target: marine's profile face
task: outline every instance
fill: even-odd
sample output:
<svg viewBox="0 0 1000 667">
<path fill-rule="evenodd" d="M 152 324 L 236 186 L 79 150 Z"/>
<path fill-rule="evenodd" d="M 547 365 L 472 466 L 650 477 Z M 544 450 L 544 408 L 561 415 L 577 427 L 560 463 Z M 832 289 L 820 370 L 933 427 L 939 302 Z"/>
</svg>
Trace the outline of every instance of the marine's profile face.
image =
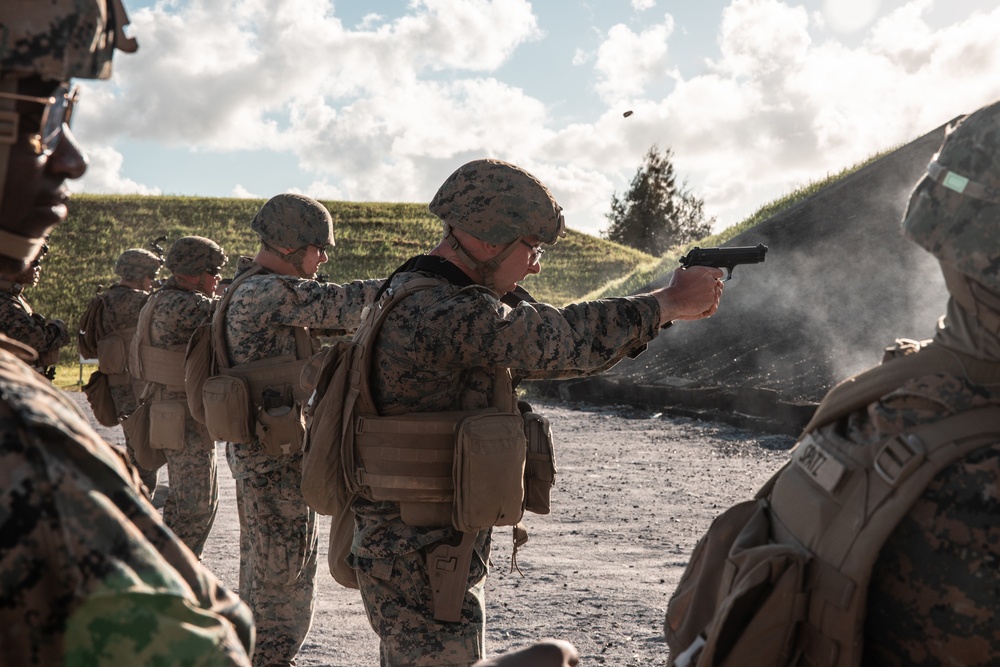
<svg viewBox="0 0 1000 667">
<path fill-rule="evenodd" d="M 541 271 L 541 242 L 536 239 L 528 238 L 518 240 L 513 242 L 514 247 L 509 256 L 502 262 L 493 276 L 496 291 L 502 295 L 507 293 L 514 289 L 527 275 L 536 274 Z M 504 250 L 507 246 L 502 246 L 498 254 Z"/>
<path fill-rule="evenodd" d="M 305 248 L 302 260 L 302 277 L 307 278 L 315 278 L 319 267 L 329 259 L 325 246 L 321 247 L 314 245 L 310 245 Z"/>
<path fill-rule="evenodd" d="M 18 100 L 15 105 L 18 116 L 18 131 L 15 143 L 11 147 L 9 164 L 0 207 L 0 228 L 18 235 L 30 238 L 43 238 L 57 225 L 66 219 L 68 194 L 66 180 L 80 178 L 87 170 L 87 160 L 71 132 L 67 122 L 50 120 L 48 133 L 41 125 L 48 105 L 32 100 Z M 17 95 L 42 99 L 52 98 L 57 91 L 64 89 L 61 83 L 36 77 L 26 77 L 19 81 Z M 0 256 L 0 274 L 15 275 L 24 270 L 30 258 L 20 262 L 15 258 Z M 66 104 L 58 103 L 48 107 L 49 117 L 68 119 Z"/>
</svg>

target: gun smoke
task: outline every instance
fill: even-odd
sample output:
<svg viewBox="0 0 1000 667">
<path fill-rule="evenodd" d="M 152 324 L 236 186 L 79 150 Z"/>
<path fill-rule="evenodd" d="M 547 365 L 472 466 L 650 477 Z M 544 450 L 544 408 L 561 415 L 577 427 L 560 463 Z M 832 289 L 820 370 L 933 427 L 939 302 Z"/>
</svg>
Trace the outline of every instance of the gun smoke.
<svg viewBox="0 0 1000 667">
<path fill-rule="evenodd" d="M 881 361 L 883 349 L 899 337 L 920 339 L 932 337 L 936 320 L 944 312 L 947 295 L 938 266 L 930 255 L 901 236 L 900 223 L 910 191 L 945 136 L 942 126 L 725 243 L 729 246 L 748 246 L 763 243 L 771 248 L 766 263 L 739 267 L 732 281 L 728 282 L 719 313 L 708 320 L 681 323 L 652 342 L 646 354 L 622 363 L 613 372 L 620 385 L 659 385 L 691 389 L 719 387 L 768 391 L 781 401 L 816 402 L 837 382 Z M 666 283 L 666 276 L 652 286 Z"/>
</svg>

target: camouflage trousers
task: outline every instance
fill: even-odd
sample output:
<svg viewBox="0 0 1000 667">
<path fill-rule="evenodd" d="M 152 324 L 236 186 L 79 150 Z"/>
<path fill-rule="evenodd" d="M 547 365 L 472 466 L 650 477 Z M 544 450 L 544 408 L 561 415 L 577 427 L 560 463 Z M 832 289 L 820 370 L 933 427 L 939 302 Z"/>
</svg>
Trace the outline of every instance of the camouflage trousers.
<svg viewBox="0 0 1000 667">
<path fill-rule="evenodd" d="M 370 624 L 380 638 L 380 663 L 382 667 L 466 667 L 483 658 L 485 651 L 485 586 L 490 547 L 490 531 L 483 531 L 476 541 L 460 621 L 452 623 L 434 620 L 431 588 L 427 571 L 425 549 L 389 558 L 374 559 L 353 557 L 363 601 Z"/>
<path fill-rule="evenodd" d="M 110 386 L 109 387 L 116 411 L 119 415 L 132 413 L 138 405 L 137 394 L 133 383 Z M 147 488 L 148 492 L 147 497 L 151 498 L 156 488 L 158 470 L 148 470 L 139 466 L 135 458 L 135 454 L 127 435 L 125 433 L 125 444 L 128 460 L 139 473 L 140 478 Z"/>
<path fill-rule="evenodd" d="M 295 658 L 311 625 L 315 602 L 315 578 L 317 565 L 318 541 L 316 514 L 306 504 L 301 494 L 301 457 L 286 465 L 235 479 L 241 532 L 240 595 L 253 611 L 257 633 L 256 647 L 252 658 L 254 667 L 295 665 Z"/>
<path fill-rule="evenodd" d="M 182 449 L 163 449 L 167 462 L 170 491 L 163 509 L 163 521 L 196 555 L 200 557 L 216 516 L 219 499 L 215 443 L 204 426 L 196 421 L 188 414 L 185 421 L 184 445 Z"/>
</svg>

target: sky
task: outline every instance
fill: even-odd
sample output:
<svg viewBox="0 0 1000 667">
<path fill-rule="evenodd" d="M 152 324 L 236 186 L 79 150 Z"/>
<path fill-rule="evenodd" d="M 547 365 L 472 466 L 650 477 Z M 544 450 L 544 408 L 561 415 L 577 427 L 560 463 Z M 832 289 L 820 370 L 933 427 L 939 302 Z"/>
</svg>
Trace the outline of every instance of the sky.
<svg viewBox="0 0 1000 667">
<path fill-rule="evenodd" d="M 737 223 L 773 199 L 913 139 L 1000 97 L 1000 2 L 994 0 L 548 0 L 125 0 L 139 52 L 116 55 L 112 83 L 85 81 L 73 130 L 90 155 L 90 169 L 75 192 L 267 198 L 286 191 L 326 200 L 428 203 L 449 173 L 470 160 L 488 157 L 516 163 L 545 182 L 563 208 L 569 228 L 596 235 L 607 229 L 612 194 L 624 194 L 649 148 L 671 149 L 678 178 L 703 201 L 717 231 Z"/>
</svg>

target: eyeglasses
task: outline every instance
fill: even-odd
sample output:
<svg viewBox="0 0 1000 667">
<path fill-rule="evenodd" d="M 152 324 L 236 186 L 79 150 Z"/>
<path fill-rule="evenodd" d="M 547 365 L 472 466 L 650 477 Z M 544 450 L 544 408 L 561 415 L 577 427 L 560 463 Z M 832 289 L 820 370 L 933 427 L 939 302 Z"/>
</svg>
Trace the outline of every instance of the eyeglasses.
<svg viewBox="0 0 1000 667">
<path fill-rule="evenodd" d="M 535 246 L 523 239 L 518 239 L 522 244 L 530 248 L 531 252 L 529 256 L 529 265 L 536 265 L 540 263 L 541 257 L 545 251 L 541 246 Z"/>
<path fill-rule="evenodd" d="M 0 92 L 0 98 L 37 103 L 45 106 L 39 124 L 39 131 L 30 139 L 36 155 L 50 155 L 56 148 L 63 135 L 62 129 L 63 124 L 70 125 L 74 109 L 79 96 L 79 87 L 74 87 L 70 89 L 68 85 L 61 85 L 51 97 L 39 97 L 10 93 Z M 15 120 L 15 135 L 17 125 Z"/>
</svg>

